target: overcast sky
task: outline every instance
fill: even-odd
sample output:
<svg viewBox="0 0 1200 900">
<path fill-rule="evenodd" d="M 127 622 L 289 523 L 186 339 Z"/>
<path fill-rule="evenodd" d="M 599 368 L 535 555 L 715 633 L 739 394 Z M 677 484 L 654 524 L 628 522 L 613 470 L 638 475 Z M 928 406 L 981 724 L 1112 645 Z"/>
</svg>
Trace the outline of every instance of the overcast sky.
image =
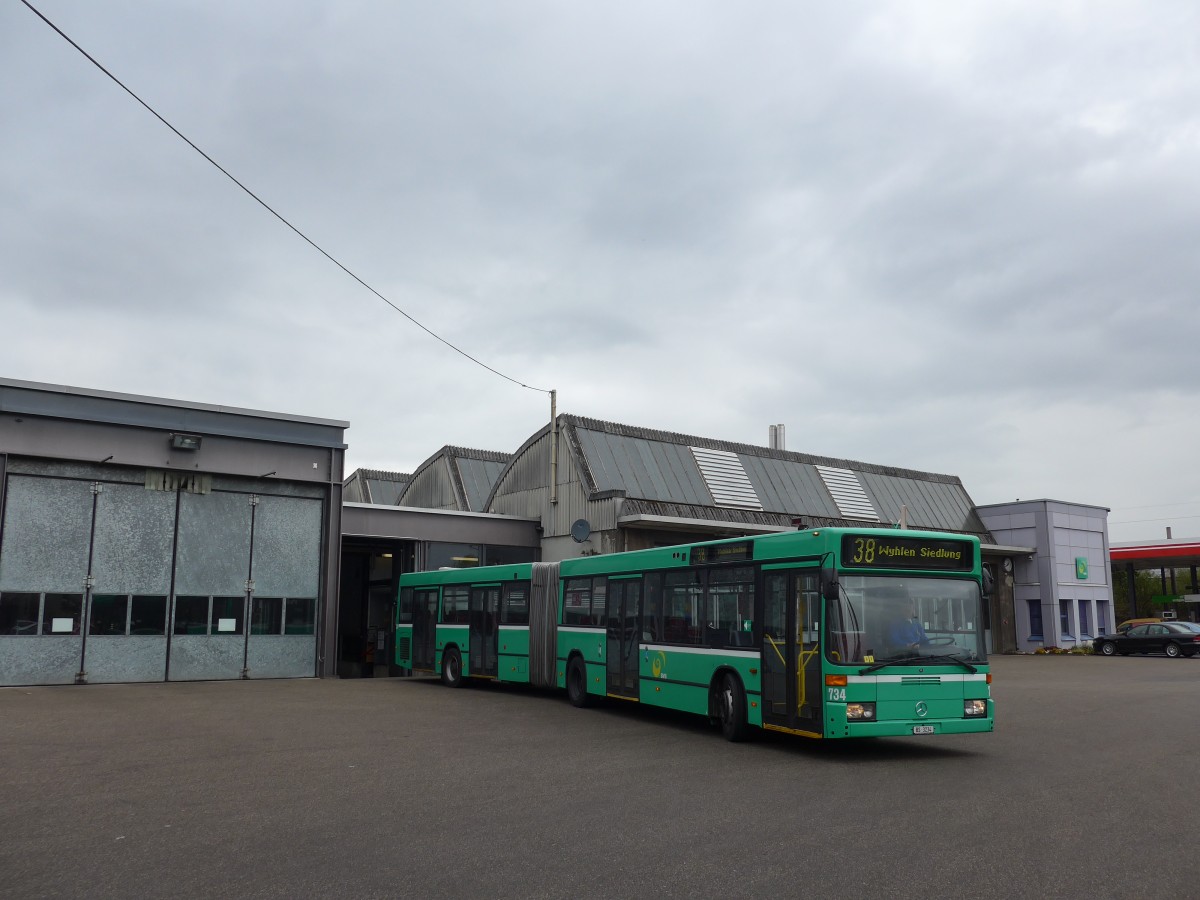
<svg viewBox="0 0 1200 900">
<path fill-rule="evenodd" d="M 770 423 L 785 423 L 789 450 L 958 475 L 977 504 L 1046 497 L 1109 507 L 1112 540 L 1200 535 L 1200 302 L 1200 7 L 1193 1 L 985 3 L 461 2 L 34 0 L 35 6 L 187 137 L 326 251 L 423 325 L 518 383 L 558 391 L 559 412 L 721 439 L 765 445 Z M 0 21 L 0 376 L 350 421 L 347 466 L 410 471 L 445 444 L 512 452 L 549 419 L 549 396 L 492 374 L 438 343 L 330 263 L 185 144 L 17 0 L 2 0 Z"/>
</svg>

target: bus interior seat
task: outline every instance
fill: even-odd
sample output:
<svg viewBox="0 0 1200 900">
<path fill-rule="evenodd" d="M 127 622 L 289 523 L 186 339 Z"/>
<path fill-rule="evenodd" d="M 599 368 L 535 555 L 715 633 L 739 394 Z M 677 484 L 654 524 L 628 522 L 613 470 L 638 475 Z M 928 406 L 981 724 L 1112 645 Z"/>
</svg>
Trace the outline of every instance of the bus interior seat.
<svg viewBox="0 0 1200 900">
<path fill-rule="evenodd" d="M 685 619 L 681 617 L 666 617 L 664 625 L 664 639 L 668 642 L 676 642 L 681 643 L 687 641 L 687 625 Z"/>
</svg>

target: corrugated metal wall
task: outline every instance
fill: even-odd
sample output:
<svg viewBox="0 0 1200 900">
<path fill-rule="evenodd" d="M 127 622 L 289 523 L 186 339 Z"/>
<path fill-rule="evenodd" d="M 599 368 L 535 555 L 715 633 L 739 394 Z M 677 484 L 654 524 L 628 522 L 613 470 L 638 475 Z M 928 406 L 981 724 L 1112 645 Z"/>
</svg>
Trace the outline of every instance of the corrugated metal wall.
<svg viewBox="0 0 1200 900">
<path fill-rule="evenodd" d="M 460 510 L 450 471 L 448 459 L 443 456 L 416 473 L 402 496 L 402 505 L 409 507 L 444 510 Z"/>
<path fill-rule="evenodd" d="M 497 487 L 489 512 L 542 519 L 544 537 L 549 538 L 570 534 L 571 524 L 580 519 L 586 519 L 594 532 L 616 528 L 618 498 L 613 497 L 592 501 L 588 499 L 574 455 L 565 439 L 560 439 L 558 449 L 558 502 L 552 505 L 549 501 L 550 453 L 550 437 L 547 433 L 531 444 L 513 462 L 512 466 Z"/>
</svg>

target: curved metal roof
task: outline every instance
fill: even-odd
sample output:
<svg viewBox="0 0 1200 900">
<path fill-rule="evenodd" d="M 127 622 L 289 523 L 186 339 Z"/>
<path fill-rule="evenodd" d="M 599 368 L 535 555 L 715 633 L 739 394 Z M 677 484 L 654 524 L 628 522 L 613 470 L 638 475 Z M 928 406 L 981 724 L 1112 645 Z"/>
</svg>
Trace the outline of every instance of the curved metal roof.
<svg viewBox="0 0 1200 900">
<path fill-rule="evenodd" d="M 417 467 L 404 490 L 395 501 L 395 505 L 473 511 L 483 511 L 497 479 L 513 455 L 500 452 L 457 447 L 446 445 Z M 416 497 L 424 491 L 426 496 Z M 438 496 L 431 498 L 430 492 Z"/>
<path fill-rule="evenodd" d="M 989 535 L 959 477 L 812 455 L 590 419 L 563 413 L 557 420 L 590 498 L 615 495 L 635 501 L 638 512 L 645 515 L 673 515 L 685 510 L 694 517 L 698 509 L 720 510 L 720 518 L 782 526 L 799 517 L 822 523 L 897 523 L 903 516 L 911 527 Z M 549 429 L 549 424 L 528 440 L 522 449 L 528 448 Z"/>
<path fill-rule="evenodd" d="M 367 469 L 357 469 L 343 481 L 343 501 L 383 505 L 394 505 L 412 477 L 406 473 Z"/>
</svg>

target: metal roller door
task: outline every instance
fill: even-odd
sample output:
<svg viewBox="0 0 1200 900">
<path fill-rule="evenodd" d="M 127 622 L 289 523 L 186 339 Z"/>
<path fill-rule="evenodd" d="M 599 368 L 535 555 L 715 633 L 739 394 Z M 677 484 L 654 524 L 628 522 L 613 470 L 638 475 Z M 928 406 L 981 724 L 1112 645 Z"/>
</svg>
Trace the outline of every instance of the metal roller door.
<svg viewBox="0 0 1200 900">
<path fill-rule="evenodd" d="M 74 684 L 82 662 L 84 605 L 95 496 L 92 482 L 10 474 L 6 482 L 3 543 L 0 547 L 0 646 L 0 685 Z"/>
<path fill-rule="evenodd" d="M 250 572 L 250 542 L 254 495 L 214 491 L 203 495 L 183 494 L 179 497 L 178 544 L 175 573 L 175 592 L 168 680 L 213 680 L 242 678 L 246 641 L 246 602 Z"/>
<path fill-rule="evenodd" d="M 269 678 L 313 676 L 316 668 L 316 641 L 315 626 L 320 577 L 320 544 L 323 503 L 319 500 L 271 496 L 261 496 L 254 515 L 251 623 L 247 644 L 246 676 L 250 678 Z"/>
</svg>

